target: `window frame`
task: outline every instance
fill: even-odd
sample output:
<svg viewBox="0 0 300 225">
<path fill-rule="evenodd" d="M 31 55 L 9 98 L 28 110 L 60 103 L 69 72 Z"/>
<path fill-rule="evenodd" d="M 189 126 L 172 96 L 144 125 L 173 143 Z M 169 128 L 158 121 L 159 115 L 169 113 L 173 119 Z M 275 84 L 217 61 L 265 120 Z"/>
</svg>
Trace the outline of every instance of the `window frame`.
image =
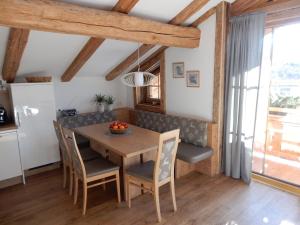
<svg viewBox="0 0 300 225">
<path fill-rule="evenodd" d="M 159 61 L 160 63 L 159 70 L 157 68 L 153 73 L 156 74 L 159 72 L 160 95 L 160 99 L 154 99 L 148 98 L 147 93 L 147 88 L 145 92 L 145 87 L 143 88 L 144 87 L 133 88 L 134 104 L 134 108 L 140 110 L 148 111 L 152 112 L 156 112 L 165 114 L 165 55 L 164 51 L 161 53 L 156 57 L 157 59 L 156 61 L 152 59 L 151 60 L 156 62 Z M 150 68 L 154 63 L 151 65 L 147 65 L 146 61 L 145 65 L 146 65 Z M 158 104 L 151 104 L 150 101 L 152 102 L 156 102 Z M 143 70 L 147 70 L 147 68 L 143 68 L 143 65 L 142 67 Z"/>
<path fill-rule="evenodd" d="M 160 67 L 158 68 L 153 72 L 152 73 L 157 76 L 159 76 L 159 78 L 158 85 L 150 85 L 146 87 L 143 88 L 147 90 L 145 92 L 144 95 L 144 102 L 148 103 L 149 102 L 157 102 L 155 103 L 160 104 L 161 94 L 161 89 L 160 72 Z M 151 98 L 149 95 L 150 87 L 155 87 L 159 88 L 159 98 Z"/>
</svg>

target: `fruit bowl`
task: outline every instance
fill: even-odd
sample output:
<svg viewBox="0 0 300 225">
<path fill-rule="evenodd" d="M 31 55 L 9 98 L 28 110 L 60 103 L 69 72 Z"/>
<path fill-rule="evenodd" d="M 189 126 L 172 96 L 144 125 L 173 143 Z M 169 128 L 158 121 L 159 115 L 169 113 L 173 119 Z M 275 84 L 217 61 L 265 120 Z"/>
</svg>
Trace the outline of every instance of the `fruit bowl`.
<svg viewBox="0 0 300 225">
<path fill-rule="evenodd" d="M 111 133 L 114 134 L 122 134 L 126 133 L 126 132 L 128 129 L 128 124 L 124 122 L 116 121 L 112 123 L 111 123 L 109 127 Z"/>
</svg>

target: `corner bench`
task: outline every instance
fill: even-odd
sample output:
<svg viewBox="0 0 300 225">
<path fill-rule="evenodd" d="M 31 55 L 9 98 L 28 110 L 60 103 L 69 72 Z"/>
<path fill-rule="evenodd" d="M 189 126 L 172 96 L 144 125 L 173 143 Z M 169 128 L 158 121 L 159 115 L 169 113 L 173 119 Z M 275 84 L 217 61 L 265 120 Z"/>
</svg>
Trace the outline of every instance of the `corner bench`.
<svg viewBox="0 0 300 225">
<path fill-rule="evenodd" d="M 215 160 L 217 153 L 212 138 L 216 135 L 213 135 L 212 131 L 216 132 L 216 125 L 210 122 L 206 121 L 177 116 L 137 110 L 131 110 L 131 122 L 134 121 L 135 125 L 161 133 L 164 132 L 179 128 L 180 130 L 180 135 L 181 143 L 179 143 L 176 164 L 176 178 L 180 177 L 194 170 L 207 174 L 211 176 L 217 174 L 217 166 Z"/>
<path fill-rule="evenodd" d="M 156 113 L 139 110 L 134 110 L 130 108 L 120 108 L 110 112 L 106 112 L 102 113 L 98 112 L 80 114 L 70 117 L 64 117 L 58 118 L 58 121 L 63 127 L 72 128 L 113 121 L 118 120 L 126 121 L 135 125 L 161 133 L 167 131 L 179 128 L 181 142 L 178 147 L 176 166 L 176 178 L 180 177 L 192 171 L 197 171 L 212 176 L 218 174 L 219 160 L 218 143 L 216 139 L 217 135 L 217 128 L 216 124 L 207 121 L 194 119 L 178 116 Z M 78 135 L 77 138 L 80 146 L 85 146 L 90 145 L 89 141 L 83 137 Z"/>
</svg>

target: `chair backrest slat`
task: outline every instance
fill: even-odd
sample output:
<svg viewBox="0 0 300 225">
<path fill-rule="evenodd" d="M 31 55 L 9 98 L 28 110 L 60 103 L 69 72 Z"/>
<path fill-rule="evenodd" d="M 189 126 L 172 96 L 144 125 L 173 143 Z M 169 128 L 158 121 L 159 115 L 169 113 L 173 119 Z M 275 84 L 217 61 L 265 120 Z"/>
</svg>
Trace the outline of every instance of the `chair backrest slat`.
<svg viewBox="0 0 300 225">
<path fill-rule="evenodd" d="M 60 124 L 58 122 L 54 121 L 53 120 L 53 124 L 55 131 L 59 144 L 59 146 L 61 150 L 63 161 L 65 163 L 70 163 L 72 162 L 70 149 L 68 147 L 65 139 L 62 132 L 62 128 Z"/>
<path fill-rule="evenodd" d="M 84 179 L 86 178 L 86 173 L 83 161 L 78 148 L 75 137 L 74 132 L 66 128 L 63 128 L 63 134 L 65 137 L 68 145 L 71 151 L 72 160 L 73 164 L 73 168 L 78 176 L 82 176 L 80 177 Z"/>
<path fill-rule="evenodd" d="M 178 146 L 180 129 L 177 129 L 172 131 L 166 132 L 160 135 L 159 142 L 159 148 L 157 154 L 156 162 L 155 165 L 154 178 L 155 182 L 160 182 L 166 179 L 170 178 L 174 176 L 174 169 L 177 150 Z"/>
</svg>

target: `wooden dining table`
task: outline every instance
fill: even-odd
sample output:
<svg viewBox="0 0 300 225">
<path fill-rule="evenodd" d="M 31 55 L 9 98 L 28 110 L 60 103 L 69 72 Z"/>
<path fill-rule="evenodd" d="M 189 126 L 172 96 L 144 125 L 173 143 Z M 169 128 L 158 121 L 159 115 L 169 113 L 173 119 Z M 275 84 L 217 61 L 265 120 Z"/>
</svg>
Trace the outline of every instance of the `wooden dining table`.
<svg viewBox="0 0 300 225">
<path fill-rule="evenodd" d="M 123 183 L 122 187 L 123 199 L 125 195 L 125 182 L 124 175 L 127 168 L 132 165 L 139 163 L 143 163 L 144 160 L 155 159 L 157 148 L 158 150 L 159 137 L 159 133 L 130 124 L 126 133 L 124 134 L 112 134 L 109 129 L 109 123 L 101 123 L 103 124 L 98 124 L 81 127 L 73 129 L 75 132 L 90 140 L 91 146 L 94 150 L 106 157 L 113 162 L 117 164 L 121 167 L 121 176 L 123 179 Z M 132 192 L 134 196 L 141 195 L 141 190 L 135 187 L 132 187 Z"/>
</svg>

